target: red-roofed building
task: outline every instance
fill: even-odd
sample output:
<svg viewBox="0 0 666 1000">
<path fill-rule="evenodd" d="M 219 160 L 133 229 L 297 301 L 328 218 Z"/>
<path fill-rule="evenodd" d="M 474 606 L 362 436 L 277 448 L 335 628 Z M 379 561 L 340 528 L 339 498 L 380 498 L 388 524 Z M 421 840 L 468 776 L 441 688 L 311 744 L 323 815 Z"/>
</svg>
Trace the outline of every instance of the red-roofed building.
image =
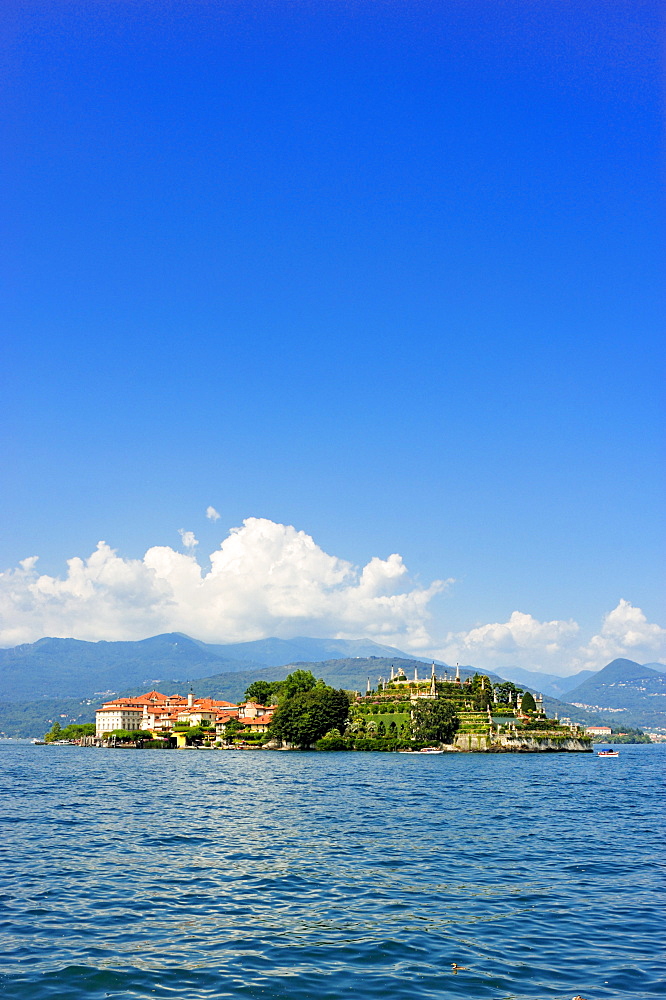
<svg viewBox="0 0 666 1000">
<path fill-rule="evenodd" d="M 241 703 L 238 707 L 238 714 L 239 720 L 250 719 L 265 715 L 273 715 L 277 708 L 277 705 L 268 706 L 264 706 L 258 703 L 249 701 L 251 702 Z"/>
<path fill-rule="evenodd" d="M 237 706 L 227 701 L 208 698 L 196 699 L 191 693 L 186 697 L 179 695 L 165 695 L 155 690 L 136 697 L 117 698 L 104 704 L 96 713 L 96 736 L 103 737 L 118 729 L 133 731 L 143 730 L 163 734 L 171 731 L 177 722 L 199 725 L 204 721 L 214 725 L 221 710 L 233 715 L 237 714 Z"/>
<path fill-rule="evenodd" d="M 267 731 L 274 713 L 273 712 L 262 715 L 258 715 L 251 718 L 243 718 L 239 720 L 244 726 L 247 731 L 254 732 L 260 732 L 262 733 Z"/>
</svg>

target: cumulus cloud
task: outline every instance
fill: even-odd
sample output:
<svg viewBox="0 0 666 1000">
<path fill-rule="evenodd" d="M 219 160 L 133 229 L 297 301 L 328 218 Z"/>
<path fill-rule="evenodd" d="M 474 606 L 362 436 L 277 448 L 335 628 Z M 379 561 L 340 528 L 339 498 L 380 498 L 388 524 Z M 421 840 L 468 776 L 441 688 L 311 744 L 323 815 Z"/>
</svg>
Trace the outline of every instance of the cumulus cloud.
<svg viewBox="0 0 666 1000">
<path fill-rule="evenodd" d="M 534 670 L 558 672 L 563 660 L 571 654 L 573 644 L 580 630 L 577 622 L 557 620 L 541 622 L 529 614 L 515 610 L 506 622 L 480 625 L 466 632 L 448 633 L 443 649 L 438 651 L 443 659 L 474 663 L 487 669 L 492 669 L 500 665 L 518 665 Z"/>
<path fill-rule="evenodd" d="M 217 510 L 212 506 L 209 505 L 206 509 L 206 517 L 210 520 L 214 522 L 218 521 L 221 516 Z"/>
<path fill-rule="evenodd" d="M 501 671 L 501 666 L 519 666 L 533 671 L 565 675 L 584 669 L 600 669 L 616 657 L 626 657 L 641 663 L 666 657 L 666 629 L 648 622 L 644 612 L 622 599 L 616 608 L 606 615 L 599 633 L 586 640 L 581 638 L 579 625 L 574 621 L 557 620 L 542 622 L 523 612 L 515 611 L 506 622 L 480 625 L 468 631 L 448 634 L 445 642 L 435 655 L 449 662 L 467 662 L 484 669 Z"/>
<path fill-rule="evenodd" d="M 126 559 L 102 540 L 89 558 L 71 558 L 63 577 L 39 573 L 37 555 L 24 558 L 16 568 L 0 574 L 0 646 L 11 646 L 46 636 L 72 636 L 83 639 L 135 639 L 167 631 L 180 631 L 208 641 L 243 641 L 274 635 L 286 637 L 306 634 L 342 638 L 368 637 L 422 655 L 433 655 L 449 663 L 459 662 L 501 672 L 501 666 L 518 666 L 547 673 L 568 674 L 584 668 L 598 669 L 618 655 L 642 662 L 666 658 L 666 629 L 649 622 L 641 609 L 622 599 L 605 617 L 597 634 L 583 637 L 575 620 L 540 621 L 528 613 L 515 610 L 506 621 L 478 625 L 467 631 L 451 632 L 439 643 L 432 639 L 431 603 L 453 580 L 436 580 L 424 587 L 412 580 L 400 554 L 372 558 L 361 568 L 323 551 L 307 533 L 266 519 L 249 518 L 232 530 L 210 557 L 210 568 L 204 571 L 195 554 L 197 541 L 192 531 L 180 531 L 185 552 L 166 546 L 151 547 L 141 559 Z"/>
<path fill-rule="evenodd" d="M 91 556 L 85 560 L 76 557 L 67 561 L 67 575 L 61 578 L 38 574 L 36 556 L 23 560 L 17 569 L 0 573 L 0 645 L 8 646 L 31 641 L 43 636 L 72 636 L 84 639 L 115 638 L 140 638 L 160 629 L 168 614 L 171 598 L 168 588 L 141 560 L 123 560 L 104 541 L 100 541 Z"/>
<path fill-rule="evenodd" d="M 581 650 L 582 666 L 592 669 L 599 662 L 606 663 L 615 658 L 622 657 L 641 662 L 666 658 L 666 630 L 657 624 L 649 623 L 643 611 L 622 598 L 616 607 L 605 616 L 600 632 L 591 639 Z"/>
<path fill-rule="evenodd" d="M 178 530 L 184 547 L 187 549 L 194 549 L 199 543 L 192 531 L 181 529 Z"/>
<path fill-rule="evenodd" d="M 446 581 L 434 580 L 427 588 L 412 582 L 400 555 L 394 554 L 385 559 L 375 557 L 362 569 L 323 551 L 307 533 L 266 519 L 249 518 L 230 532 L 210 558 L 210 570 L 204 571 L 194 555 L 196 540 L 191 532 L 180 531 L 186 553 L 164 546 L 151 547 L 141 559 L 125 559 L 103 541 L 87 559 L 70 558 L 66 576 L 39 575 L 36 556 L 24 560 L 16 569 L 0 574 L 0 645 L 9 646 L 46 636 L 73 636 L 84 639 L 134 639 L 164 631 L 182 631 L 208 641 L 241 641 L 276 635 L 285 637 L 306 634 L 346 638 L 369 637 L 406 648 L 419 649 L 432 645 L 428 627 L 431 599 L 446 587 Z"/>
</svg>

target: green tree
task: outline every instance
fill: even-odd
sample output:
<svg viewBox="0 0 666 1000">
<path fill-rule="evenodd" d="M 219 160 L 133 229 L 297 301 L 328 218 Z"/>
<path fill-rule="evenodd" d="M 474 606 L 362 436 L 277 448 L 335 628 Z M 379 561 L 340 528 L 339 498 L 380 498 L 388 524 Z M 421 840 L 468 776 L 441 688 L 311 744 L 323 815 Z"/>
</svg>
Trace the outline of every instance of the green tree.
<svg viewBox="0 0 666 1000">
<path fill-rule="evenodd" d="M 197 725 L 195 726 L 190 726 L 186 733 L 186 739 L 188 746 L 201 741 L 204 738 L 209 738 L 211 734 L 211 729 L 206 730 L 202 725 Z"/>
<path fill-rule="evenodd" d="M 283 683 L 279 681 L 275 682 L 271 682 L 260 680 L 254 682 L 246 689 L 244 697 L 245 701 L 253 701 L 263 705 L 268 705 L 272 704 L 276 701 Z"/>
<path fill-rule="evenodd" d="M 322 684 L 307 690 L 300 690 L 282 701 L 271 722 L 270 731 L 272 735 L 301 747 L 310 746 L 332 729 L 344 730 L 349 713 L 350 705 L 346 691 L 333 689 Z M 306 672 L 298 671 L 301 675 Z"/>
<path fill-rule="evenodd" d="M 318 684 L 322 687 L 325 687 L 323 681 L 318 682 L 311 671 L 306 671 L 298 669 L 286 677 L 282 684 L 280 695 L 280 701 L 290 699 L 299 693 L 304 693 L 313 690 Z"/>
<path fill-rule="evenodd" d="M 135 731 L 131 731 L 119 728 L 112 731 L 107 735 L 111 737 L 115 737 L 116 741 L 125 742 L 134 742 L 138 740 L 147 739 L 151 739 L 151 734 L 147 732 Z"/>
<path fill-rule="evenodd" d="M 233 739 L 245 730 L 245 727 L 242 723 L 235 719 L 231 719 L 225 724 L 224 731 L 224 736 L 228 741 Z"/>
<path fill-rule="evenodd" d="M 94 723 L 87 723 L 85 724 L 68 724 L 65 728 L 61 730 L 60 735 L 56 738 L 67 740 L 77 740 L 84 736 L 95 735 L 96 727 Z"/>
<path fill-rule="evenodd" d="M 435 742 L 450 743 L 459 726 L 459 720 L 456 714 L 454 703 L 438 699 L 436 700 L 421 701 L 415 706 L 412 730 L 414 739 L 420 742 Z"/>
<path fill-rule="evenodd" d="M 57 741 L 63 738 L 62 735 L 62 729 L 60 723 L 56 721 L 53 724 L 51 729 L 44 737 L 45 743 L 53 742 Z"/>
<path fill-rule="evenodd" d="M 530 692 L 525 692 L 522 696 L 521 702 L 521 706 L 522 710 L 526 712 L 531 713 L 536 711 L 536 703 L 534 698 Z"/>
<path fill-rule="evenodd" d="M 340 751 L 349 749 L 349 743 L 335 729 L 320 739 L 316 741 L 315 745 L 317 750 L 324 751 Z"/>
<path fill-rule="evenodd" d="M 324 681 L 318 681 L 310 671 L 298 669 L 287 676 L 284 680 L 270 682 L 261 680 L 253 682 L 246 690 L 244 697 L 246 701 L 254 701 L 264 705 L 276 704 L 294 695 L 299 692 L 312 690 L 318 685 L 322 686 Z"/>
<path fill-rule="evenodd" d="M 71 723 L 65 728 L 64 732 L 72 734 L 72 738 L 89 735 L 94 735 L 96 730 L 95 723 L 85 723 L 81 724 Z"/>
<path fill-rule="evenodd" d="M 523 689 L 518 687 L 511 682 L 506 681 L 497 686 L 499 704 L 506 704 L 515 703 L 516 699 L 516 696 L 523 693 Z"/>
<path fill-rule="evenodd" d="M 485 711 L 488 705 L 492 703 L 492 686 L 490 680 L 487 676 L 475 673 L 471 679 L 471 687 L 473 698 L 473 706 L 475 711 Z"/>
</svg>

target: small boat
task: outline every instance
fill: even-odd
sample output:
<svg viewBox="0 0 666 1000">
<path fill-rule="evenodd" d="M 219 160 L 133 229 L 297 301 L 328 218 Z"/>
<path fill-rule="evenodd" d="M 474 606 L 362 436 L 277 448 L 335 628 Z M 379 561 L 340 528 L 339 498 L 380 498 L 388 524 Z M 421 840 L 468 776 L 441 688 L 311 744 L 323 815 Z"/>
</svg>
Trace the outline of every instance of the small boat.
<svg viewBox="0 0 666 1000">
<path fill-rule="evenodd" d="M 422 754 L 443 754 L 445 751 L 441 749 L 434 747 L 427 747 L 417 751 Z"/>
<path fill-rule="evenodd" d="M 609 749 L 605 749 L 598 751 L 597 756 L 600 757 L 619 757 L 619 751 Z"/>
</svg>

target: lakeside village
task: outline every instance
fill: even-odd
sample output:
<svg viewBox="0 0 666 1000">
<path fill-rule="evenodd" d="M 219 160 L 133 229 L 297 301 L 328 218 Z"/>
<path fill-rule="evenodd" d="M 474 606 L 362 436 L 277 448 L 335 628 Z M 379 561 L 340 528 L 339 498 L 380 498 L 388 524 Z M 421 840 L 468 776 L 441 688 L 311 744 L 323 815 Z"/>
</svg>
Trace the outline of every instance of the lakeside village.
<svg viewBox="0 0 666 1000">
<path fill-rule="evenodd" d="M 592 736 L 573 723 L 546 718 L 542 700 L 508 682 L 493 687 L 488 677 L 477 674 L 461 682 L 459 670 L 437 677 L 434 663 L 429 677 L 419 678 L 417 667 L 412 678 L 391 668 L 390 678 L 379 678 L 375 689 L 368 684 L 365 694 L 333 689 L 307 671 L 297 670 L 282 681 L 251 683 L 241 704 L 195 696 L 165 695 L 156 691 L 106 702 L 96 713 L 96 724 L 61 730 L 57 722 L 44 740 L 58 743 L 68 736 L 81 745 L 115 748 L 196 748 L 342 751 L 419 751 L 425 749 L 458 752 L 513 752 L 592 751 Z"/>
</svg>

